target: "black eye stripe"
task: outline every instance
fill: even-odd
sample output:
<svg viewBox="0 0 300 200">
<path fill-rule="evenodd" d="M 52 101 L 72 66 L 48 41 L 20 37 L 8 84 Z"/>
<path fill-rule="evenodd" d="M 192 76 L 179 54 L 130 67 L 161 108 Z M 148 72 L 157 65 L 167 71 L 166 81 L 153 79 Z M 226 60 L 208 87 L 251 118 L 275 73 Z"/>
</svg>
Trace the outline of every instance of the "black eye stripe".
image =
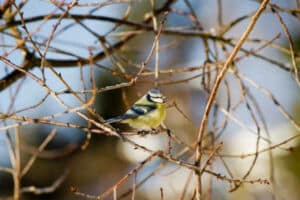
<svg viewBox="0 0 300 200">
<path fill-rule="evenodd" d="M 162 96 L 156 96 L 158 97 L 151 96 L 149 93 L 147 96 L 147 100 L 151 102 L 161 102 L 162 98 L 163 100 Z"/>
<path fill-rule="evenodd" d="M 162 99 L 162 97 L 152 97 L 154 96 L 150 97 L 152 99 Z"/>
<path fill-rule="evenodd" d="M 148 101 L 153 102 L 154 102 L 152 99 L 150 93 L 149 95 L 148 93 L 146 97 Z"/>
<path fill-rule="evenodd" d="M 162 98 L 162 95 L 161 94 L 157 94 L 157 95 L 150 94 L 151 97 L 156 98 Z"/>
</svg>

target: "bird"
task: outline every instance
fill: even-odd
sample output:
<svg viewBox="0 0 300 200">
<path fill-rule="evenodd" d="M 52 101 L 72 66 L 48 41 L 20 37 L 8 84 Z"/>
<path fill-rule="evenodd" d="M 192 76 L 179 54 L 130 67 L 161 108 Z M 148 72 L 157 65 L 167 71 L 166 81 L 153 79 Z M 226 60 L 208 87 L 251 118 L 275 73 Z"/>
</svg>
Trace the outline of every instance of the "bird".
<svg viewBox="0 0 300 200">
<path fill-rule="evenodd" d="M 158 89 L 154 88 L 149 90 L 146 94 L 133 104 L 131 108 L 122 115 L 109 119 L 105 121 L 106 124 L 117 123 L 126 123 L 132 128 L 139 130 L 147 131 L 148 130 L 152 130 L 158 128 L 162 124 L 165 119 L 166 115 L 166 97 Z"/>
</svg>

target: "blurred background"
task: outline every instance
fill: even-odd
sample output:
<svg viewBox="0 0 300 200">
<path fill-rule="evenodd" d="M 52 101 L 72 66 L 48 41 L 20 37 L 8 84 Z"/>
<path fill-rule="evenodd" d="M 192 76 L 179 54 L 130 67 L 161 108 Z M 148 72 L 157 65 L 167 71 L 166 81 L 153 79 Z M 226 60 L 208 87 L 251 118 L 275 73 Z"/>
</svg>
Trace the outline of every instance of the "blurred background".
<svg viewBox="0 0 300 200">
<path fill-rule="evenodd" d="M 217 73 L 248 25 L 254 12 L 258 9 L 261 1 L 215 0 L 211 1 L 197 0 L 160 1 L 150 0 L 114 1 L 101 1 L 83 0 L 69 10 L 67 15 L 59 19 L 73 1 L 42 1 L 28 0 L 18 1 L 5 10 L 6 0 L 0 0 L 2 18 L 0 22 L 0 54 L 16 65 L 23 66 L 26 55 L 41 58 L 36 48 L 47 53 L 45 58 L 65 82 L 83 99 L 91 98 L 91 92 L 92 86 L 90 79 L 94 75 L 97 88 L 103 88 L 127 82 L 138 73 L 141 65 L 149 54 L 157 34 L 147 27 L 159 26 L 161 21 L 165 20 L 163 27 L 167 30 L 159 35 L 159 51 L 154 53 L 135 84 L 111 90 L 98 92 L 95 100 L 90 107 L 105 119 L 124 113 L 136 100 L 156 85 L 167 96 L 169 105 L 165 124 L 184 144 L 172 141 L 172 156 L 195 143 L 203 112 Z M 296 65 L 299 65 L 300 16 L 298 0 L 274 1 L 268 6 L 257 22 L 222 83 L 209 118 L 205 145 L 223 143 L 222 148 L 209 167 L 214 172 L 239 180 L 252 168 L 246 179 L 254 183 L 246 183 L 231 193 L 233 185 L 204 173 L 203 184 L 206 199 L 299 199 L 300 174 L 299 149 L 300 94 L 289 49 L 290 45 L 284 26 L 292 38 Z M 12 198 L 14 190 L 14 181 L 11 175 L 4 170 L 12 167 L 10 141 L 16 141 L 15 133 L 18 129 L 8 126 L 17 124 L 20 137 L 21 166 L 27 163 L 38 147 L 55 128 L 56 134 L 42 152 L 38 153 L 37 159 L 21 180 L 21 187 L 35 186 L 39 188 L 52 186 L 56 190 L 37 195 L 23 190 L 22 199 L 88 199 L 69 188 L 91 195 L 99 195 L 115 184 L 149 155 L 119 139 L 101 134 L 93 134 L 86 149 L 80 149 L 87 139 L 87 133 L 77 128 L 70 128 L 43 123 L 18 124 L 18 120 L 9 117 L 0 121 L 0 199 Z M 1 80 L 0 113 L 39 119 L 58 114 L 49 121 L 74 124 L 84 127 L 89 126 L 87 121 L 74 112 L 69 112 L 39 84 L 27 75 L 19 78 L 8 86 L 3 86 L 4 80 L 15 72 L 11 65 L 1 61 L 0 74 Z M 131 199 L 131 193 L 127 193 L 134 183 L 145 182 L 136 190 L 135 199 L 161 199 L 161 189 L 165 199 L 193 199 L 196 180 L 191 171 L 155 157 L 143 166 L 136 176 L 132 176 L 117 189 L 118 199 Z M 81 106 L 73 92 L 67 92 L 66 86 L 50 68 L 41 69 L 40 64 L 33 63 L 29 71 L 38 77 L 45 78 L 46 86 L 58 93 L 63 102 L 73 108 Z M 129 136 L 132 140 L 152 150 L 168 150 L 168 138 L 166 134 L 143 136 Z M 192 151 L 179 158 L 192 163 Z M 156 60 L 160 71 L 158 79 L 154 76 Z M 269 180 L 270 184 L 259 183 L 258 179 Z M 260 153 L 256 156 L 255 152 L 271 147 L 275 147 Z M 20 42 L 25 37 L 26 52 Z M 103 59 L 96 59 L 100 52 L 104 52 Z M 121 41 L 125 41 L 121 47 L 113 46 Z M 23 19 L 31 39 L 22 25 Z M 56 189 L 55 185 L 61 178 L 62 181 Z M 112 194 L 105 199 L 114 199 Z M 92 62 L 78 62 L 85 59 Z M 111 19 L 123 19 L 118 22 Z M 122 130 L 128 127 L 116 127 Z M 15 12 L 14 18 L 9 17 Z M 132 38 L 125 40 L 133 34 Z"/>
</svg>

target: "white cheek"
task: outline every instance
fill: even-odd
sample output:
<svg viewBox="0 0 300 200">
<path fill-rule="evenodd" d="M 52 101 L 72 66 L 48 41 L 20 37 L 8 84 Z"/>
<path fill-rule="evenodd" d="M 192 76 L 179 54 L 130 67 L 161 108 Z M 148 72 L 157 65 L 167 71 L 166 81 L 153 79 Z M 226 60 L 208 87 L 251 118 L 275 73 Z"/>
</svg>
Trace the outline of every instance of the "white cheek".
<svg viewBox="0 0 300 200">
<path fill-rule="evenodd" d="M 155 102 L 159 103 L 163 103 L 165 102 L 161 99 L 159 99 Z"/>
</svg>

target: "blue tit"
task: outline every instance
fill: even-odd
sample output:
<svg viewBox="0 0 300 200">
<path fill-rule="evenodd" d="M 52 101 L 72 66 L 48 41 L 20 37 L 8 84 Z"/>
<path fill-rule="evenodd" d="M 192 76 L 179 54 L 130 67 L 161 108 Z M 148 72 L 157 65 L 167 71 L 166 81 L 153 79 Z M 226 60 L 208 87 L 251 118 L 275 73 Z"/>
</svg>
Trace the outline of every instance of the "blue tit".
<svg viewBox="0 0 300 200">
<path fill-rule="evenodd" d="M 106 123 L 110 124 L 113 123 L 126 123 L 131 127 L 138 130 L 149 130 L 154 129 L 161 125 L 164 120 L 166 116 L 166 97 L 157 89 L 151 89 L 141 98 L 134 104 L 132 106 L 125 114 L 106 120 Z"/>
</svg>

